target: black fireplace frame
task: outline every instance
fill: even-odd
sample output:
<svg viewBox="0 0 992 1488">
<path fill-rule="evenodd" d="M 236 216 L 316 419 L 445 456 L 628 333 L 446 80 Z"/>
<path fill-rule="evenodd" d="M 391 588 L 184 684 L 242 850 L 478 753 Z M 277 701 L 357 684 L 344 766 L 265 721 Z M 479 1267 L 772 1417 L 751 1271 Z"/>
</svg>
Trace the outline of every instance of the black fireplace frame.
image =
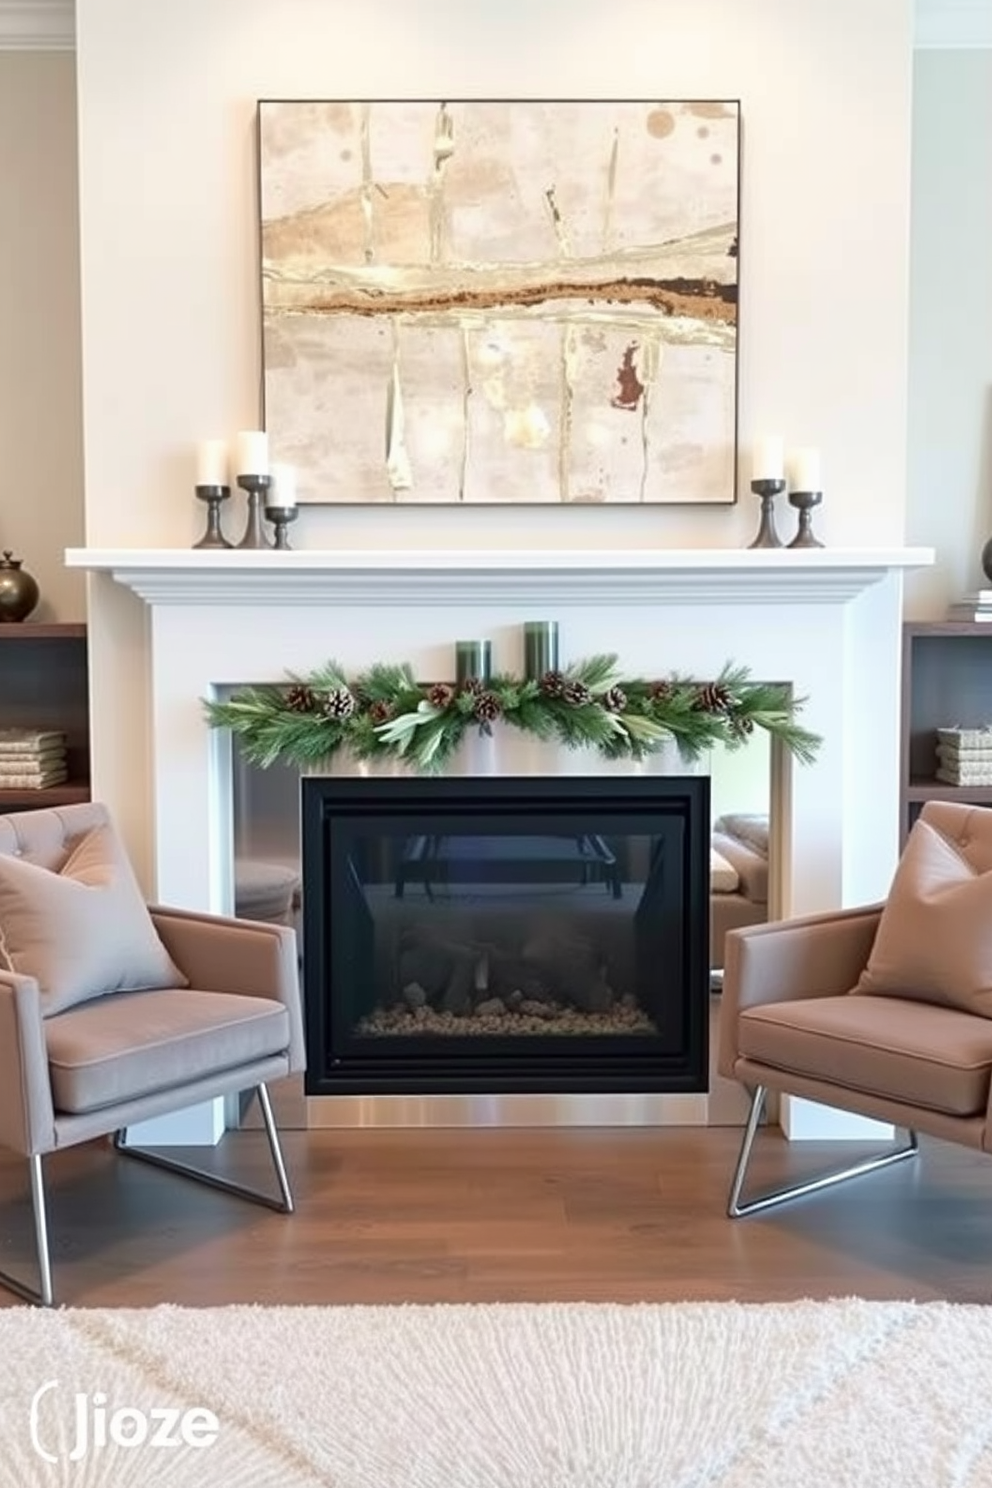
<svg viewBox="0 0 992 1488">
<path fill-rule="evenodd" d="M 305 1088 L 308 1095 L 371 1095 L 589 1093 L 699 1093 L 709 1088 L 709 883 L 710 785 L 709 776 L 411 777 L 370 778 L 330 775 L 301 777 L 301 836 L 303 879 L 303 991 L 308 1060 Z M 680 922 L 682 977 L 672 1025 L 678 1030 L 674 1046 L 644 1034 L 530 1037 L 516 1035 L 427 1038 L 381 1036 L 363 1041 L 368 1053 L 349 1052 L 346 1039 L 335 1040 L 330 996 L 331 937 L 322 899 L 314 887 L 331 883 L 334 823 L 377 815 L 387 819 L 452 808 L 451 789 L 456 784 L 459 819 L 528 808 L 554 818 L 576 811 L 627 814 L 634 829 L 639 818 L 675 817 L 682 821 L 682 885 L 689 911 Z"/>
</svg>

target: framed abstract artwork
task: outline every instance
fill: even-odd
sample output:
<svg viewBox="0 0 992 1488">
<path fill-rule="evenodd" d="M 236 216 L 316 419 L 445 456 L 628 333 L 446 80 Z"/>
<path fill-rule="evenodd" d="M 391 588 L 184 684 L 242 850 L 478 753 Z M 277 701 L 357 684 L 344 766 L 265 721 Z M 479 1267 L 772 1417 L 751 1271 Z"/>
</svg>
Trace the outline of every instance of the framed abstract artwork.
<svg viewBox="0 0 992 1488">
<path fill-rule="evenodd" d="M 262 100 L 257 109 L 264 418 L 274 458 L 296 465 L 300 500 L 334 504 L 722 504 L 736 500 L 738 239 L 740 118 L 736 101 L 491 102 Z"/>
</svg>

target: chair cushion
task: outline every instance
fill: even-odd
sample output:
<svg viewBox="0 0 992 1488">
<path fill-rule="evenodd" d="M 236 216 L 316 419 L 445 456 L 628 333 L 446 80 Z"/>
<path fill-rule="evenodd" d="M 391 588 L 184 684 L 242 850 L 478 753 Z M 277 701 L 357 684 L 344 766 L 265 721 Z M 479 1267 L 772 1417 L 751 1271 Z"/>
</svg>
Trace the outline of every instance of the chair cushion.
<svg viewBox="0 0 992 1488">
<path fill-rule="evenodd" d="M 157 933 L 124 850 L 111 825 L 96 826 L 76 841 L 58 871 L 24 861 L 21 857 L 0 852 L 0 968 L 38 980 L 43 1016 L 51 1016 L 90 998 L 122 990 L 186 986 L 186 979 L 173 963 Z"/>
<path fill-rule="evenodd" d="M 767 859 L 769 854 L 769 818 L 767 814 L 747 813 L 724 813 L 713 824 L 713 831 L 732 837 L 743 843 L 760 856 Z"/>
<path fill-rule="evenodd" d="M 715 893 L 734 893 L 739 888 L 740 880 L 738 873 L 731 863 L 711 845 L 710 854 L 710 892 Z"/>
<path fill-rule="evenodd" d="M 298 872 L 284 865 L 253 859 L 237 858 L 234 867 L 235 893 L 235 915 L 242 918 L 280 923 L 290 923 L 295 898 L 300 888 L 300 876 Z"/>
<path fill-rule="evenodd" d="M 910 834 L 882 914 L 869 960 L 855 991 L 870 995 L 918 999 L 992 1018 L 992 811 L 950 803 L 928 803 Z"/>
<path fill-rule="evenodd" d="M 131 1099 L 150 1095 L 288 1050 L 290 1036 L 288 1014 L 284 1004 L 267 998 L 184 989 L 170 989 L 120 994 L 86 1003 L 46 1020 L 45 1033 L 54 1104 L 57 1112 L 81 1114 Z"/>
<path fill-rule="evenodd" d="M 757 904 L 766 904 L 768 899 L 769 867 L 768 860 L 739 839 L 714 829 L 710 844 L 731 866 L 738 877 L 738 891 Z"/>
<path fill-rule="evenodd" d="M 992 1071 L 992 1022 L 957 1011 L 915 1002 L 844 994 L 763 1005 L 741 1013 L 738 1026 L 738 1051 L 748 1059 L 784 1071 L 954 1116 L 982 1114 L 987 1105 Z"/>
</svg>

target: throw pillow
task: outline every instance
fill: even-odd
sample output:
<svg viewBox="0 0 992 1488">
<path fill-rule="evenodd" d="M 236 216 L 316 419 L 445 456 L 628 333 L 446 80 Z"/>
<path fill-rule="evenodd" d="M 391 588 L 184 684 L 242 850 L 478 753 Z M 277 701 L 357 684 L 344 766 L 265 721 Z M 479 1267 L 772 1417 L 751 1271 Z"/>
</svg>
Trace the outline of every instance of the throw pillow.
<svg viewBox="0 0 992 1488">
<path fill-rule="evenodd" d="M 38 980 L 44 1017 L 90 999 L 110 992 L 188 986 L 159 938 L 122 845 L 111 827 L 100 825 L 79 840 L 58 872 L 0 852 L 0 968 Z"/>
<path fill-rule="evenodd" d="M 749 847 L 760 856 L 767 858 L 769 850 L 769 819 L 767 815 L 754 813 L 729 813 L 719 816 L 712 829 L 735 838 Z"/>
<path fill-rule="evenodd" d="M 869 960 L 854 992 L 863 994 L 888 995 L 940 1004 L 992 1019 L 992 811 L 945 803 L 929 803 L 910 833 L 883 910 Z"/>
</svg>

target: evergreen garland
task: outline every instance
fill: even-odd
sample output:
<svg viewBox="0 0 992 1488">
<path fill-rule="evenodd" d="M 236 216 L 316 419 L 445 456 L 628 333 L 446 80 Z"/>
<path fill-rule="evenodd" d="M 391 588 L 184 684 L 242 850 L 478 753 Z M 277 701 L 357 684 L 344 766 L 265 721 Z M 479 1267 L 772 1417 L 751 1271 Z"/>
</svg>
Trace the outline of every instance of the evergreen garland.
<svg viewBox="0 0 992 1488">
<path fill-rule="evenodd" d="M 231 729 L 249 760 L 266 768 L 279 760 L 305 767 L 321 763 L 343 748 L 360 760 L 400 758 L 424 773 L 441 771 L 471 727 L 488 733 L 497 720 L 545 740 L 556 739 L 568 748 L 593 747 L 606 759 L 645 759 L 670 737 L 688 763 L 716 746 L 737 749 L 757 728 L 780 740 L 799 762 L 812 763 L 821 740 L 796 722 L 803 701 L 794 698 L 786 685 L 753 682 L 746 668 L 727 664 L 713 683 L 675 677 L 662 681 L 622 678 L 616 671 L 616 656 L 597 655 L 535 681 L 500 674 L 486 682 L 419 684 L 409 666 L 378 665 L 350 680 L 333 661 L 304 677 L 288 674 L 288 685 L 244 686 L 225 700 L 204 702 L 209 725 Z"/>
</svg>

